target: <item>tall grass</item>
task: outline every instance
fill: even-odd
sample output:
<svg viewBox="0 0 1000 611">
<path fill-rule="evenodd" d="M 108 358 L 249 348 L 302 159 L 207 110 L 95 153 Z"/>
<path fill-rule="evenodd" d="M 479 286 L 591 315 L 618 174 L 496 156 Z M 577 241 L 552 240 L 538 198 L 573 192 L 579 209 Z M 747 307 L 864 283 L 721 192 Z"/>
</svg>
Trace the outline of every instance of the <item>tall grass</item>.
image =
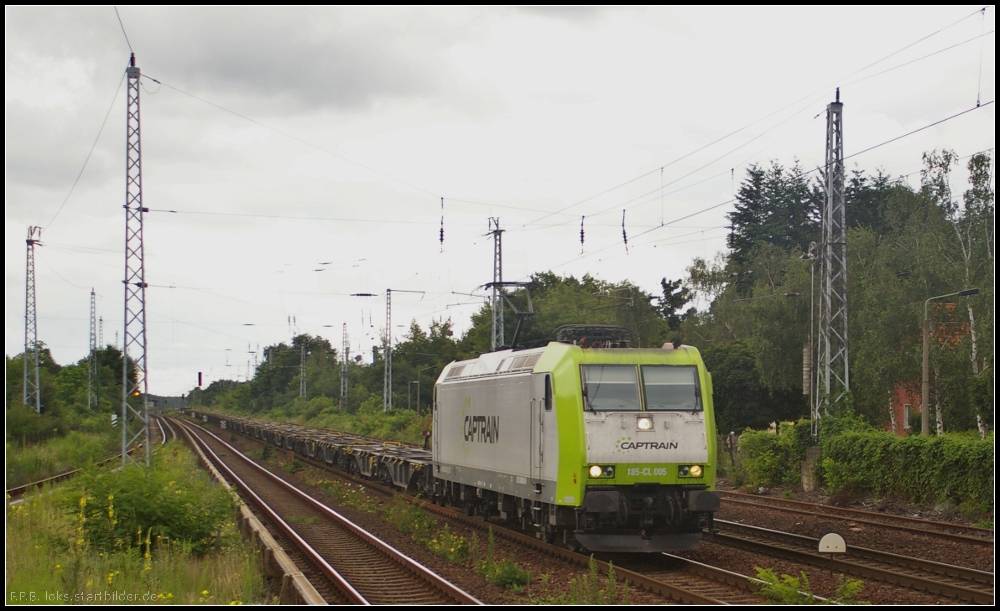
<svg viewBox="0 0 1000 611">
<path fill-rule="evenodd" d="M 212 549 L 206 553 L 198 553 L 193 542 L 158 537 L 152 529 L 137 529 L 129 543 L 111 550 L 92 544 L 87 521 L 98 519 L 82 510 L 81 499 L 88 498 L 67 486 L 57 486 L 27 497 L 23 503 L 8 506 L 6 531 L 7 603 L 57 604 L 62 603 L 102 604 L 236 604 L 269 602 L 265 587 L 260 553 L 250 544 L 243 541 L 232 522 L 223 527 Z M 122 503 L 114 508 L 120 514 L 130 511 Z M 188 472 L 192 478 L 204 477 L 201 472 Z M 181 480 L 177 485 L 186 487 L 188 482 Z"/>
<path fill-rule="evenodd" d="M 74 469 L 81 468 L 112 456 L 120 449 L 120 438 L 110 433 L 99 433 L 72 431 L 67 435 L 36 444 L 26 444 L 8 440 L 6 444 L 6 475 L 8 488 L 40 480 Z"/>
</svg>

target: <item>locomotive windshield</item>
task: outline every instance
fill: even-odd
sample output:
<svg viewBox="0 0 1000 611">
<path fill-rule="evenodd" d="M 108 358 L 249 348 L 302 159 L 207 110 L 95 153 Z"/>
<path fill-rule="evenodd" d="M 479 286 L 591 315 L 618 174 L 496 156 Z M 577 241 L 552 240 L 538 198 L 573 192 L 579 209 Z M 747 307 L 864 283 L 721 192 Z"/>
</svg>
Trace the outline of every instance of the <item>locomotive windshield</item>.
<svg viewBox="0 0 1000 611">
<path fill-rule="evenodd" d="M 595 411 L 637 411 L 641 410 L 638 388 L 637 370 L 635 366 L 627 365 L 582 365 L 581 369 L 584 392 L 584 406 L 586 410 Z"/>
<path fill-rule="evenodd" d="M 644 365 L 581 365 L 581 374 L 583 389 L 584 409 L 588 411 L 692 411 L 700 409 L 696 366 Z M 642 394 L 640 397 L 639 370 L 642 376 Z"/>
<path fill-rule="evenodd" d="M 684 410 L 691 411 L 700 409 L 697 382 L 697 369 L 692 366 L 645 365 L 641 366 L 645 398 L 646 409 L 650 411 L 665 411 Z"/>
</svg>

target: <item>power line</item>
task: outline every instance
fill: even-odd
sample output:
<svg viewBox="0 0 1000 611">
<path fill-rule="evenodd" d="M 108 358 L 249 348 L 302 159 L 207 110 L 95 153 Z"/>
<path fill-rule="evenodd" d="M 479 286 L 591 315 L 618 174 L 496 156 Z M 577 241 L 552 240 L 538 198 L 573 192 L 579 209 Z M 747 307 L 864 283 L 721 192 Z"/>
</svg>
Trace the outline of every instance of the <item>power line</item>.
<svg viewBox="0 0 1000 611">
<path fill-rule="evenodd" d="M 968 113 L 993 104 L 995 100 L 991 100 L 980 105 L 979 103 L 975 106 L 930 124 L 903 134 L 897 137 L 872 146 L 863 150 L 844 157 L 844 160 L 857 156 L 909 136 L 917 133 Z"/>
<path fill-rule="evenodd" d="M 811 99 L 803 108 L 744 143 L 706 164 L 676 179 L 661 186 L 661 188 L 671 185 L 721 160 L 747 144 L 759 138 L 798 115 L 814 102 L 816 98 L 826 94 L 819 92 L 828 90 L 830 86 L 824 86 L 821 90 L 808 94 L 789 104 L 679 158 L 661 167 L 644 173 L 634 178 L 551 213 L 524 224 L 522 228 L 554 215 L 562 213 L 576 206 L 596 198 L 648 176 L 730 137 L 807 99 Z M 980 13 L 981 9 L 976 11 L 901 48 L 839 79 L 840 82 L 862 72 Z M 978 38 L 975 37 L 957 45 L 950 46 L 925 56 L 853 82 L 864 80 L 926 58 Z M 615 210 L 623 204 L 619 203 L 611 206 L 601 212 L 589 214 L 594 216 Z M 656 193 L 656 189 L 629 200 L 625 204 Z"/>
<path fill-rule="evenodd" d="M 231 213 L 208 211 L 165 209 L 150 208 L 149 211 L 176 214 L 183 214 L 230 217 L 283 219 L 288 220 L 304 220 L 319 221 L 372 223 L 385 224 L 386 218 L 350 218 L 294 215 L 244 213 Z M 437 220 L 425 221 L 414 221 L 397 219 L 391 220 L 395 224 L 436 225 Z M 471 226 L 478 225 L 471 223 L 458 223 L 458 225 Z"/>
<path fill-rule="evenodd" d="M 917 62 L 958 47 L 975 40 L 980 39 L 989 34 L 994 34 L 993 30 L 989 31 L 950 46 L 933 52 L 923 56 L 903 63 L 873 74 L 859 78 L 853 81 L 846 82 L 845 85 L 855 84 L 881 75 Z"/>
<path fill-rule="evenodd" d="M 846 79 L 862 72 L 867 69 L 880 63 L 938 34 L 976 15 L 980 14 L 983 9 L 979 9 L 962 18 L 911 43 L 856 71 L 843 78 Z"/>
<path fill-rule="evenodd" d="M 920 132 L 927 129 L 964 115 L 975 110 L 991 105 L 994 101 L 987 102 L 952 115 L 935 122 L 882 142 L 842 158 L 846 160 L 861 155 L 883 146 Z M 647 230 L 633 237 L 633 241 L 641 236 L 711 210 L 736 202 L 736 197 L 723 202 L 707 207 L 671 221 Z M 556 267 L 561 267 L 578 260 L 594 255 L 617 245 L 618 241 L 603 248 L 580 255 L 566 261 Z M 792 180 L 820 171 L 818 167 L 791 177 Z"/>
<path fill-rule="evenodd" d="M 314 149 L 332 156 L 398 183 L 402 184 L 430 196 L 439 197 L 438 195 L 431 192 L 424 188 L 341 155 L 308 141 L 234 111 L 215 103 L 151 77 L 144 75 L 147 79 L 204 103 L 224 112 L 231 114 L 244 120 L 286 137 Z"/>
<path fill-rule="evenodd" d="M 134 51 L 131 46 L 130 42 L 121 19 L 120 15 L 118 11 L 117 6 L 114 7 L 116 16 L 120 25 L 123 34 L 126 40 L 127 45 L 129 48 L 131 53 L 134 55 Z"/>
<path fill-rule="evenodd" d="M 123 72 L 114 96 L 92 146 L 86 158 L 69 191 L 56 212 L 45 227 L 46 229 L 50 228 L 63 209 L 73 193 L 83 174 L 94 152 L 106 125 L 109 117 L 120 92 L 122 84 L 125 78 L 125 73 Z"/>
</svg>

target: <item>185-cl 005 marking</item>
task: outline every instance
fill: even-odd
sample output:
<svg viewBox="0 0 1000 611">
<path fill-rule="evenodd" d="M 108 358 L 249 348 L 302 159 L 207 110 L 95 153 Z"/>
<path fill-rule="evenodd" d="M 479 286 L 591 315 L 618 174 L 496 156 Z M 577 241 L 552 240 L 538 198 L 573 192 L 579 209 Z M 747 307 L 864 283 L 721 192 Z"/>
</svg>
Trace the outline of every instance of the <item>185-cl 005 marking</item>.
<svg viewBox="0 0 1000 611">
<path fill-rule="evenodd" d="M 632 476 L 663 476 L 667 475 L 667 468 L 663 467 L 652 468 L 648 467 L 644 467 L 640 468 L 636 467 L 631 467 L 626 469 L 627 475 Z"/>
</svg>

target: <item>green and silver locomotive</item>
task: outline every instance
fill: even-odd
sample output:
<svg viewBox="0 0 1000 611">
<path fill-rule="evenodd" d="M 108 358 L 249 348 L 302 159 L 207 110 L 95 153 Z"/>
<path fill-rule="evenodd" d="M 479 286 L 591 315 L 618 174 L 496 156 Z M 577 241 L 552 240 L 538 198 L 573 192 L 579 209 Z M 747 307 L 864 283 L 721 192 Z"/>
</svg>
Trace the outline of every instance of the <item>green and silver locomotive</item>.
<svg viewBox="0 0 1000 611">
<path fill-rule="evenodd" d="M 437 500 L 465 507 L 469 511 L 520 521 L 544 538 L 592 551 L 641 552 L 675 551 L 695 547 L 705 530 L 711 530 L 720 495 L 715 491 L 716 439 L 711 380 L 697 348 L 667 344 L 660 348 L 628 348 L 623 342 L 574 336 L 571 340 L 537 348 L 491 352 L 472 360 L 452 362 L 442 371 L 436 383 L 433 418 L 431 493 Z"/>
</svg>

